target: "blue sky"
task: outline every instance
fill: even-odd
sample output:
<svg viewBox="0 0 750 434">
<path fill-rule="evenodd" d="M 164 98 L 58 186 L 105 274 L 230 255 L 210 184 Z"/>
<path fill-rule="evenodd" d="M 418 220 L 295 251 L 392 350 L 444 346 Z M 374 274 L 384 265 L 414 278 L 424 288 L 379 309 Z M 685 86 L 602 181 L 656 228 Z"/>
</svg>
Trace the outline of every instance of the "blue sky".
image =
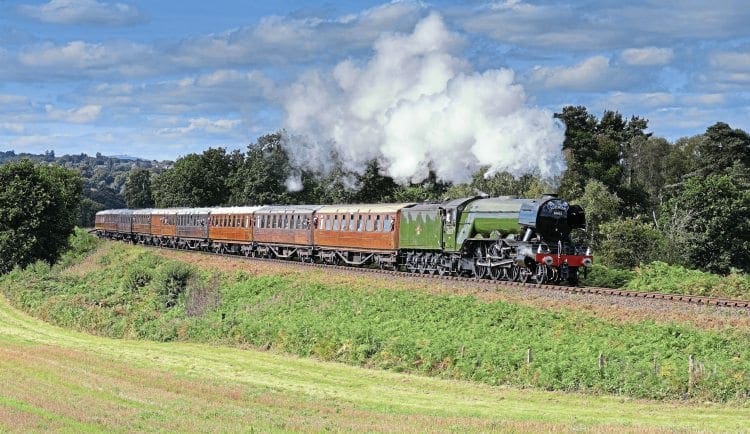
<svg viewBox="0 0 750 434">
<path fill-rule="evenodd" d="M 451 40 L 439 49 L 449 52 L 457 74 L 479 74 L 499 70 L 512 70 L 514 87 L 524 97 L 522 106 L 554 112 L 566 105 L 583 105 L 598 116 L 605 108 L 648 118 L 652 133 L 672 139 L 701 133 L 718 120 L 749 130 L 750 42 L 750 9 L 744 1 L 596 1 L 562 2 L 513 0 L 494 2 L 413 2 L 203 1 L 0 0 L 0 151 L 33 152 L 125 154 L 167 160 L 211 147 L 243 148 L 260 135 L 299 124 L 293 117 L 293 93 L 310 82 L 311 73 L 340 80 L 339 68 L 363 73 L 388 63 L 382 47 L 390 35 L 410 35 L 426 17 L 436 17 L 445 31 L 436 33 Z M 356 100 L 352 97 L 327 99 L 343 106 Z M 360 89 L 368 83 L 357 78 Z"/>
</svg>

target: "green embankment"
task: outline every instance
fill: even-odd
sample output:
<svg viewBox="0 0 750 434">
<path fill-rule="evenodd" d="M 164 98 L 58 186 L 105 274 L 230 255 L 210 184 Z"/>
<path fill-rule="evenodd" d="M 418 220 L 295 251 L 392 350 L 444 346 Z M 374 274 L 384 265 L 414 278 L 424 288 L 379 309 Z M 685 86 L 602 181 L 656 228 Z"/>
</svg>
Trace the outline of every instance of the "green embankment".
<svg viewBox="0 0 750 434">
<path fill-rule="evenodd" d="M 0 279 L 3 291 L 15 305 L 52 323 L 105 336 L 168 341 L 189 341 L 237 345 L 372 367 L 494 384 L 506 384 L 552 390 L 599 392 L 658 399 L 694 398 L 719 402 L 732 401 L 746 402 L 750 392 L 750 333 L 746 330 L 705 331 L 688 325 L 642 321 L 604 321 L 585 311 L 546 310 L 500 302 L 483 302 L 469 296 L 452 296 L 386 289 L 373 290 L 280 276 L 252 276 L 242 272 L 230 273 L 209 272 L 163 258 L 151 250 L 109 242 L 82 266 L 70 267 L 36 265 L 24 271 L 17 270 Z M 693 374 L 688 374 L 690 354 L 694 356 Z M 526 361 L 531 348 L 531 363 Z"/>
<path fill-rule="evenodd" d="M 0 295 L 0 410 L 0 430 L 31 430 L 131 432 L 136 431 L 246 431 L 330 430 L 423 432 L 428 431 L 502 431 L 529 432 L 569 430 L 656 432 L 675 430 L 737 432 L 747 429 L 750 410 L 747 406 L 643 401 L 620 397 L 596 396 L 500 387 L 387 372 L 256 351 L 201 344 L 116 340 L 60 329 L 12 309 Z"/>
</svg>

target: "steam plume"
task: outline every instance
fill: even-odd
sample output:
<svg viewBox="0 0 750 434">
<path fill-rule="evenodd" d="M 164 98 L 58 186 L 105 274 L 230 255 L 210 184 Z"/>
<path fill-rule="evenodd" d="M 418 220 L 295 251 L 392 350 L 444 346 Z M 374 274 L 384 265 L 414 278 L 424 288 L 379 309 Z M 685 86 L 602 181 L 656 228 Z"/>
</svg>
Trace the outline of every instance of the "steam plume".
<svg viewBox="0 0 750 434">
<path fill-rule="evenodd" d="M 330 154 L 336 153 L 346 169 L 361 173 L 369 160 L 377 159 L 386 174 L 401 182 L 418 182 L 426 178 L 431 168 L 442 181 L 466 182 L 480 166 L 489 166 L 488 176 L 503 170 L 518 176 L 532 172 L 546 178 L 559 175 L 564 168 L 562 153 L 563 132 L 549 111 L 527 106 L 523 87 L 514 82 L 514 71 L 504 69 L 475 72 L 467 61 L 454 54 L 461 45 L 461 38 L 448 30 L 439 14 L 432 14 L 419 22 L 410 35 L 390 34 L 381 36 L 374 45 L 374 56 L 361 67 L 350 60 L 342 61 L 329 73 L 314 71 L 300 76 L 285 94 L 287 145 L 294 161 L 299 166 L 323 172 L 331 170 Z"/>
</svg>

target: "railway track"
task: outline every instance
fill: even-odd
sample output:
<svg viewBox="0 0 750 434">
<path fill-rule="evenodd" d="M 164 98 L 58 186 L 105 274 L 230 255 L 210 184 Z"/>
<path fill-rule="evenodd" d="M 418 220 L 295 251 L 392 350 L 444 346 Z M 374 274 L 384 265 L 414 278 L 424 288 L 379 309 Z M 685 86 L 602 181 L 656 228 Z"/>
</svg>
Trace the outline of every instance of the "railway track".
<svg viewBox="0 0 750 434">
<path fill-rule="evenodd" d="M 667 302 L 750 310 L 750 300 L 744 300 L 712 297 L 696 295 L 676 294 L 627 290 L 598 287 L 585 287 L 526 283 L 511 281 L 501 281 L 478 279 L 474 277 L 454 276 L 442 276 L 434 274 L 411 273 L 402 271 L 360 267 L 355 267 L 285 260 L 281 259 L 250 257 L 194 250 L 170 249 L 165 250 L 182 252 L 195 253 L 241 261 L 251 261 L 283 264 L 297 266 L 338 270 L 349 272 L 382 274 L 402 277 L 415 276 L 424 279 L 433 279 L 437 281 L 450 281 L 470 283 L 482 289 L 489 291 L 507 287 L 526 288 L 531 290 L 542 289 L 574 294 L 581 294 L 628 298 L 662 300 Z M 162 247 L 143 245 L 141 246 L 162 249 Z"/>
</svg>

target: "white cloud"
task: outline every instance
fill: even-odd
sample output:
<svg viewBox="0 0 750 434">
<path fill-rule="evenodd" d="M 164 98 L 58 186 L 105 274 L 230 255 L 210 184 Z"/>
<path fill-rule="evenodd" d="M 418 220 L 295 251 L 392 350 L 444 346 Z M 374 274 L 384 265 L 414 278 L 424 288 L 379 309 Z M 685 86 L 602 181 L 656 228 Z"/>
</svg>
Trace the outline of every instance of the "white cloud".
<svg viewBox="0 0 750 434">
<path fill-rule="evenodd" d="M 89 43 L 78 40 L 62 44 L 44 43 L 27 47 L 18 54 L 18 62 L 23 69 L 22 71 L 16 70 L 15 74 L 28 73 L 38 76 L 45 74 L 55 77 L 61 76 L 66 77 L 95 76 L 116 73 L 124 75 L 139 75 L 146 72 L 150 69 L 147 65 L 152 56 L 152 52 L 148 47 L 138 44 L 127 42 Z"/>
<path fill-rule="evenodd" d="M 536 67 L 531 71 L 530 78 L 531 82 L 540 84 L 544 87 L 557 89 L 580 90 L 596 90 L 602 87 L 606 83 L 611 82 L 613 72 L 608 58 L 604 56 L 594 56 L 584 60 L 577 64 L 569 67 L 558 66 L 554 67 Z"/>
<path fill-rule="evenodd" d="M 524 47 L 561 48 L 568 50 L 585 51 L 623 48 L 629 46 L 670 46 L 677 40 L 704 40 L 708 38 L 729 38 L 748 35 L 747 23 L 750 18 L 750 11 L 745 0 L 727 0 L 719 2 L 710 2 L 671 0 L 654 1 L 636 0 L 625 2 L 602 1 L 596 2 L 525 2 L 518 0 L 512 0 L 499 3 L 492 3 L 470 13 L 456 13 L 467 31 L 483 33 L 497 40 Z"/>
<path fill-rule="evenodd" d="M 0 105 L 5 105 L 14 106 L 28 104 L 28 97 L 20 95 L 8 94 L 0 94 Z"/>
<path fill-rule="evenodd" d="M 651 108 L 656 107 L 662 107 L 672 105 L 675 101 L 675 96 L 669 93 L 664 92 L 642 93 L 633 93 L 615 92 L 606 98 L 606 105 L 609 107 L 621 108 L 622 107 L 647 107 Z"/>
<path fill-rule="evenodd" d="M 4 123 L 0 123 L 0 131 L 8 132 L 10 133 L 17 134 L 21 134 L 25 131 L 25 127 L 24 124 L 20 123 L 12 123 L 2 122 Z"/>
<path fill-rule="evenodd" d="M 221 134 L 233 131 L 235 129 L 243 122 L 237 119 L 219 119 L 213 120 L 206 118 L 194 118 L 189 120 L 187 125 L 169 128 L 164 128 L 157 131 L 157 134 L 172 136 L 200 132 L 215 134 Z"/>
<path fill-rule="evenodd" d="M 24 5 L 18 6 L 18 11 L 27 16 L 43 22 L 61 24 L 89 24 L 122 26 L 135 24 L 146 20 L 146 16 L 137 7 L 122 3 L 107 3 L 94 0 L 51 0 L 43 5 Z"/>
<path fill-rule="evenodd" d="M 69 99 L 82 104 L 97 104 L 106 107 L 111 114 L 126 116 L 144 116 L 163 113 L 183 114 L 194 117 L 207 116 L 224 116 L 228 114 L 247 113 L 267 105 L 269 100 L 274 97 L 275 85 L 271 79 L 259 71 L 219 70 L 195 76 L 190 76 L 148 83 L 101 83 L 80 90 Z"/>
<path fill-rule="evenodd" d="M 99 105 L 87 105 L 82 107 L 66 110 L 58 109 L 51 105 L 46 105 L 45 110 L 51 120 L 72 123 L 88 123 L 92 122 L 98 118 L 103 107 Z"/>
<path fill-rule="evenodd" d="M 710 64 L 715 68 L 726 71 L 737 72 L 750 72 L 750 51 L 746 51 L 742 52 L 723 52 L 713 53 L 710 57 Z"/>
<path fill-rule="evenodd" d="M 671 62 L 674 56 L 673 50 L 670 48 L 644 47 L 642 48 L 630 48 L 623 50 L 620 56 L 623 62 L 629 65 L 642 66 L 658 66 L 665 65 Z"/>
<path fill-rule="evenodd" d="M 397 1 L 374 7 L 357 13 L 330 19 L 269 16 L 263 17 L 257 26 L 239 28 L 225 33 L 189 38 L 180 42 L 170 57 L 175 64 L 186 66 L 197 66 L 209 64 L 216 66 L 245 65 L 262 63 L 269 64 L 287 64 L 297 62 L 316 62 L 332 58 L 339 59 L 354 51 L 369 48 L 382 32 L 409 30 L 426 12 L 426 5 L 415 1 Z"/>
<path fill-rule="evenodd" d="M 719 93 L 712 93 L 710 94 L 701 94 L 685 95 L 680 98 L 680 100 L 683 104 L 690 105 L 703 105 L 708 106 L 725 104 L 726 100 L 726 95 Z"/>
</svg>

